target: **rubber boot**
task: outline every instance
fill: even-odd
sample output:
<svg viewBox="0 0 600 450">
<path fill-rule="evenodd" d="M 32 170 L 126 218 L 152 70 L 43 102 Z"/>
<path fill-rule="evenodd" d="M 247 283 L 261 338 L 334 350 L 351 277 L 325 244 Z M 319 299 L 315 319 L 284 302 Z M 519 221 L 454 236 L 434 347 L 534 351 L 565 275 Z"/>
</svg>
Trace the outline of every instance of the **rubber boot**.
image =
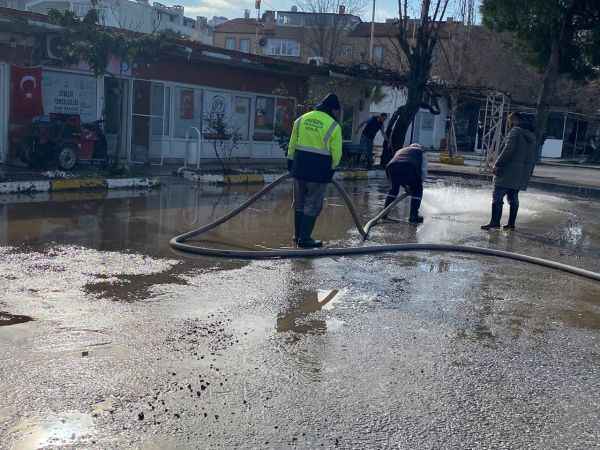
<svg viewBox="0 0 600 450">
<path fill-rule="evenodd" d="M 505 230 L 514 230 L 515 228 L 516 220 L 519 207 L 517 206 L 511 205 L 510 207 L 508 224 L 502 228 Z"/>
<path fill-rule="evenodd" d="M 301 236 L 301 230 L 302 222 L 304 214 L 300 211 L 295 211 L 294 220 L 295 218 L 294 227 L 294 244 L 297 244 L 300 236 Z"/>
<path fill-rule="evenodd" d="M 420 224 L 424 222 L 424 218 L 418 214 L 420 207 L 421 203 L 421 199 L 417 198 L 411 198 L 410 209 L 410 213 L 409 222 L 412 224 Z"/>
<path fill-rule="evenodd" d="M 498 205 L 492 203 L 492 215 L 491 220 L 488 224 L 481 227 L 481 229 L 486 231 L 500 228 L 500 222 L 502 214 L 502 210 L 503 208 L 502 204 Z"/>
<path fill-rule="evenodd" d="M 303 215 L 301 226 L 301 233 L 298 242 L 298 247 L 306 249 L 314 248 L 318 248 L 322 247 L 322 242 L 312 239 L 311 235 L 314 229 L 316 223 L 317 217 Z"/>
</svg>

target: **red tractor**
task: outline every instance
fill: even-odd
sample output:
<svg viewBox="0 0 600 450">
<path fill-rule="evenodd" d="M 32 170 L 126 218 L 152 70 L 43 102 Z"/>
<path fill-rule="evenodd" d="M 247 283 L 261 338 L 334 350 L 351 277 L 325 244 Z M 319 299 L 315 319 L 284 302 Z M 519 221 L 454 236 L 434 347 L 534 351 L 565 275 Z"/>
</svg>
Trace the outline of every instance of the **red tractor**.
<svg viewBox="0 0 600 450">
<path fill-rule="evenodd" d="M 34 118 L 24 140 L 21 144 L 20 153 L 20 159 L 30 167 L 39 169 L 55 166 L 63 170 L 72 170 L 77 163 L 97 164 L 104 166 L 108 165 L 107 141 L 101 126 L 102 121 L 81 124 L 79 115 L 57 114 L 52 113 Z"/>
</svg>

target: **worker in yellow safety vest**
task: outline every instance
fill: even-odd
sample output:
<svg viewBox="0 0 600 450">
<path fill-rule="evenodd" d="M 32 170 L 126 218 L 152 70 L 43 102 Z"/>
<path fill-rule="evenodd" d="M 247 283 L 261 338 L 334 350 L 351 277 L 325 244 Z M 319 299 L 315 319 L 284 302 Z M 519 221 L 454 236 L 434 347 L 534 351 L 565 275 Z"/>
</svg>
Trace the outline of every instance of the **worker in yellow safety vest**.
<svg viewBox="0 0 600 450">
<path fill-rule="evenodd" d="M 342 156 L 342 132 L 338 120 L 341 108 L 338 97 L 334 94 L 329 94 L 318 104 L 314 110 L 303 115 L 295 121 L 288 149 L 288 169 L 294 178 L 295 244 L 301 248 L 315 248 L 323 246 L 321 242 L 313 240 L 311 236 L 317 219 L 321 211 L 327 186 L 332 179 L 335 169 L 340 163 Z"/>
</svg>

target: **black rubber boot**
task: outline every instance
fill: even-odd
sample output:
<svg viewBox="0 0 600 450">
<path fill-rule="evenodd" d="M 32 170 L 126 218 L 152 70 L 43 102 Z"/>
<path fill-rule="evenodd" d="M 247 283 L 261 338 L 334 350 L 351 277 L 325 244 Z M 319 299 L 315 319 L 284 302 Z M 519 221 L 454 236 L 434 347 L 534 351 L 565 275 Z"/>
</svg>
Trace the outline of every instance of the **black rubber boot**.
<svg viewBox="0 0 600 450">
<path fill-rule="evenodd" d="M 295 218 L 294 227 L 294 242 L 296 245 L 298 241 L 300 236 L 301 236 L 301 232 L 302 222 L 304 214 L 303 213 L 299 211 L 295 211 L 295 213 L 294 220 Z"/>
<path fill-rule="evenodd" d="M 502 214 L 502 210 L 503 208 L 502 204 L 498 205 L 492 203 L 492 215 L 490 223 L 481 227 L 481 229 L 486 231 L 500 228 L 500 222 Z"/>
<path fill-rule="evenodd" d="M 505 230 L 514 230 L 515 228 L 516 220 L 518 212 L 519 207 L 511 205 L 510 207 L 508 224 L 502 228 Z"/>
<path fill-rule="evenodd" d="M 317 217 L 303 215 L 301 229 L 301 233 L 298 242 L 298 247 L 306 249 L 314 248 L 318 248 L 322 247 L 322 242 L 312 239 L 311 235 L 314 229 L 316 223 Z"/>
<path fill-rule="evenodd" d="M 418 214 L 420 207 L 421 203 L 421 199 L 415 198 L 411 198 L 410 209 L 410 213 L 409 222 L 412 224 L 420 224 L 424 222 L 424 218 Z"/>
</svg>

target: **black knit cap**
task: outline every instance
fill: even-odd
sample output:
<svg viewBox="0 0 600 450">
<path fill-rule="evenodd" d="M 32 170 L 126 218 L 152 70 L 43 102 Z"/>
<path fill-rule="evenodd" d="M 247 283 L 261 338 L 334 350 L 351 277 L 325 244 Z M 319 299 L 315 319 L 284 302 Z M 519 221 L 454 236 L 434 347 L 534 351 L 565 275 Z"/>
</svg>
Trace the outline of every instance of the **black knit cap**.
<svg viewBox="0 0 600 450">
<path fill-rule="evenodd" d="M 325 96 L 325 97 L 316 107 L 315 109 L 321 111 L 328 111 L 341 110 L 341 106 L 338 98 L 336 94 L 330 93 Z"/>
</svg>

